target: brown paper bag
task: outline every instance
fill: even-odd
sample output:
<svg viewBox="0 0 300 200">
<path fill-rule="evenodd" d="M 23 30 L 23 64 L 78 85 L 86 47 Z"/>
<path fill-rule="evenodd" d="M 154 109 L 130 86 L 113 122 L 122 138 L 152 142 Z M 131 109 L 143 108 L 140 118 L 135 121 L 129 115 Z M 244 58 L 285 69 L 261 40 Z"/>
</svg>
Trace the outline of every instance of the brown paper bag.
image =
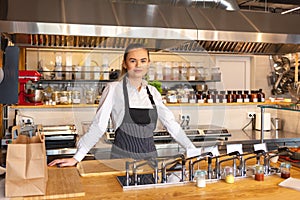
<svg viewBox="0 0 300 200">
<path fill-rule="evenodd" d="M 20 129 L 19 125 L 12 128 L 12 136 L 15 130 L 19 131 L 17 139 L 13 140 L 12 144 L 8 144 L 7 152 L 6 165 L 5 191 L 5 195 L 8 197 L 24 196 L 45 195 L 48 178 L 46 155 L 44 136 L 38 132 L 37 136 L 29 137 L 25 135 L 21 135 Z"/>
</svg>

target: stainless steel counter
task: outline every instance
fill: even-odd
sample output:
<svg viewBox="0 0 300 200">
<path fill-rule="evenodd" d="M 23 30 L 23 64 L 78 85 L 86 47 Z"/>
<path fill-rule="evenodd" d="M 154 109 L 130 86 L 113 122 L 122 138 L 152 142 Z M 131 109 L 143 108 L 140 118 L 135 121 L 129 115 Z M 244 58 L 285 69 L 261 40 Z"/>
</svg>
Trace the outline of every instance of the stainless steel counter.
<svg viewBox="0 0 300 200">
<path fill-rule="evenodd" d="M 243 151 L 246 152 L 253 151 L 253 144 L 257 144 L 260 143 L 260 131 L 252 130 L 229 130 L 231 137 L 228 137 L 228 140 L 223 139 L 217 140 L 204 140 L 200 142 L 198 141 L 193 143 L 199 148 L 204 147 L 218 146 L 219 151 L 222 152 L 226 151 L 226 144 L 243 144 Z M 282 131 L 278 131 L 273 130 L 269 131 L 264 131 L 264 141 L 267 145 L 268 150 L 272 150 L 277 148 L 279 146 L 300 146 L 300 134 L 290 132 Z M 110 154 L 111 144 L 105 141 L 105 138 L 102 138 L 97 144 L 90 152 L 90 153 L 94 155 L 96 159 L 110 159 Z M 156 146 L 159 156 L 171 155 L 172 154 L 177 154 L 180 152 L 184 152 L 184 149 L 175 142 L 171 141 L 172 142 L 162 143 L 156 144 Z"/>
</svg>

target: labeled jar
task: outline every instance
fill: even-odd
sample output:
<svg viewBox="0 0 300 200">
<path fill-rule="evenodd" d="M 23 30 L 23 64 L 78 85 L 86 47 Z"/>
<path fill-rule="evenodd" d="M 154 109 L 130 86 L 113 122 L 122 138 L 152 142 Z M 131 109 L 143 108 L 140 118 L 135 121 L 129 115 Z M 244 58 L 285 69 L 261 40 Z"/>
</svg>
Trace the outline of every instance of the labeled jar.
<svg viewBox="0 0 300 200">
<path fill-rule="evenodd" d="M 94 91 L 89 90 L 87 91 L 86 92 L 85 98 L 86 104 L 94 104 L 95 98 Z"/>
<path fill-rule="evenodd" d="M 51 96 L 52 98 L 52 102 L 55 102 L 55 104 L 59 104 L 60 102 L 60 95 L 61 95 L 60 91 L 54 91 L 54 93 L 53 91 Z"/>
<path fill-rule="evenodd" d="M 220 91 L 220 94 L 218 95 L 219 101 L 219 103 L 227 103 L 226 91 Z"/>
<path fill-rule="evenodd" d="M 245 90 L 243 94 L 243 102 L 246 103 L 250 102 L 250 101 L 251 93 L 250 95 L 248 90 Z"/>
<path fill-rule="evenodd" d="M 258 96 L 258 102 L 265 102 L 265 95 L 262 90 L 263 89 L 259 89 L 258 94 L 257 92 Z"/>
<path fill-rule="evenodd" d="M 178 103 L 177 94 L 175 90 L 169 90 L 166 97 L 167 101 L 167 103 Z"/>
<path fill-rule="evenodd" d="M 264 166 L 262 165 L 256 165 L 255 168 L 255 180 L 258 181 L 264 181 Z"/>
<path fill-rule="evenodd" d="M 282 162 L 280 166 L 281 176 L 281 178 L 285 178 L 285 179 L 290 177 L 290 172 L 291 164 L 287 162 Z"/>
<path fill-rule="evenodd" d="M 257 91 L 251 90 L 251 97 L 250 102 L 254 102 L 254 103 L 258 102 L 258 100 Z"/>
<path fill-rule="evenodd" d="M 232 91 L 227 91 L 227 103 L 232 103 L 233 101 L 232 95 Z"/>
<path fill-rule="evenodd" d="M 81 98 L 80 91 L 73 91 L 72 94 L 72 103 L 75 104 L 80 104 L 81 100 Z"/>
<path fill-rule="evenodd" d="M 72 101 L 71 96 L 71 91 L 61 91 L 60 96 L 60 104 L 66 105 L 71 104 Z"/>
<path fill-rule="evenodd" d="M 196 170 L 195 174 L 196 186 L 202 188 L 206 187 L 206 171 L 202 170 Z"/>
<path fill-rule="evenodd" d="M 196 80 L 196 68 L 194 66 L 190 66 L 188 69 L 188 80 L 192 81 Z"/>
<path fill-rule="evenodd" d="M 239 103 L 243 103 L 243 100 L 242 91 L 237 91 L 236 98 L 236 102 Z"/>
</svg>

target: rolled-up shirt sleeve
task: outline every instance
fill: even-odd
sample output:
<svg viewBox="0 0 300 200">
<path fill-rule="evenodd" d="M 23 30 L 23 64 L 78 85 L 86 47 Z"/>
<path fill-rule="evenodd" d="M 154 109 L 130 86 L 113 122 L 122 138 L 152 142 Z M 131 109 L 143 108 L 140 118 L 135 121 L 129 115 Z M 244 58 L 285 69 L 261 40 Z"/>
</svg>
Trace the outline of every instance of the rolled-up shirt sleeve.
<svg viewBox="0 0 300 200">
<path fill-rule="evenodd" d="M 176 120 L 173 113 L 163 104 L 162 99 L 160 94 L 156 89 L 152 89 L 152 94 L 154 98 L 158 113 L 158 117 L 161 122 L 165 127 L 170 134 L 175 140 L 177 142 L 184 148 L 187 150 L 188 149 L 192 149 L 196 148 L 189 138 L 186 135 L 184 131 Z"/>
<path fill-rule="evenodd" d="M 77 147 L 77 151 L 74 157 L 79 163 L 95 144 L 96 144 L 106 131 L 112 108 L 112 107 L 114 103 L 114 95 L 115 91 L 113 86 L 109 84 L 108 83 L 102 94 L 97 111 L 94 117 L 91 125 L 86 133 L 82 136 L 78 142 Z"/>
</svg>

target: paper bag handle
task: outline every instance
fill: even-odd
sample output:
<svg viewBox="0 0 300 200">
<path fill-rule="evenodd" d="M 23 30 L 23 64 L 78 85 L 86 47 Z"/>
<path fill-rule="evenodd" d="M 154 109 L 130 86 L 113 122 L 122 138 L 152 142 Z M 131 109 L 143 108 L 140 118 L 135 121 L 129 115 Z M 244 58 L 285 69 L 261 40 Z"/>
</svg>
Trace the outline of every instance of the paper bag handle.
<svg viewBox="0 0 300 200">
<path fill-rule="evenodd" d="M 37 137 L 38 135 L 42 143 L 43 141 L 44 143 L 45 138 L 44 134 L 41 134 L 40 130 L 42 130 L 42 125 L 38 124 L 40 125 L 37 125 Z"/>
<path fill-rule="evenodd" d="M 11 132 L 12 137 L 12 141 L 15 140 L 15 136 L 14 138 L 15 134 L 14 136 L 15 131 L 17 131 L 16 137 L 16 139 L 19 134 L 20 136 L 21 130 L 20 125 L 15 125 L 17 126 L 13 126 Z"/>
</svg>

